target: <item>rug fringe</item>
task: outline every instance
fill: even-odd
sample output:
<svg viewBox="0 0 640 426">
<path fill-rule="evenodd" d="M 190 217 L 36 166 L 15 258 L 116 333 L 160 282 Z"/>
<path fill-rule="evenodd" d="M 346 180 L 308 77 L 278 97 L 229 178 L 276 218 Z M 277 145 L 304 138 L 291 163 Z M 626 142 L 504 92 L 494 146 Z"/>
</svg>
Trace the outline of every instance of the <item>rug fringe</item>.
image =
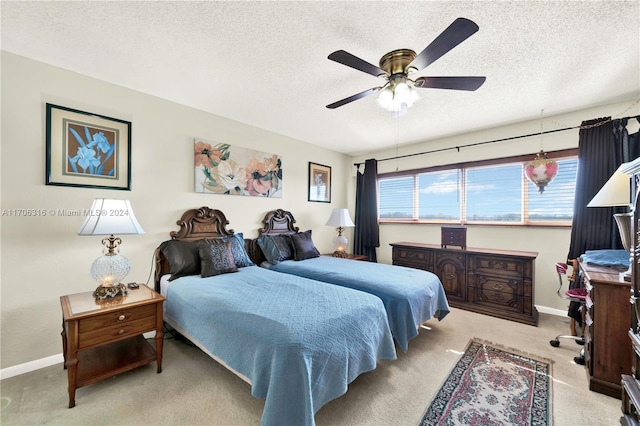
<svg viewBox="0 0 640 426">
<path fill-rule="evenodd" d="M 554 360 L 547 358 L 534 354 L 500 344 L 495 343 L 481 338 L 474 337 L 469 341 L 465 350 L 471 346 L 474 342 L 499 349 L 505 351 L 510 352 L 536 360 L 544 362 L 551 364 L 554 364 Z"/>
</svg>

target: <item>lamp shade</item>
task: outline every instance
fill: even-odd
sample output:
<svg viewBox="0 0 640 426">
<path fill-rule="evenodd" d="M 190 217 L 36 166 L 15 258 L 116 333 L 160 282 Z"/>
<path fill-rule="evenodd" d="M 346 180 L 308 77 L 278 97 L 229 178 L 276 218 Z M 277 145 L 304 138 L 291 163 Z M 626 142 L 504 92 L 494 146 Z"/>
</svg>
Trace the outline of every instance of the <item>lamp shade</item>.
<svg viewBox="0 0 640 426">
<path fill-rule="evenodd" d="M 325 225 L 327 226 L 346 227 L 353 227 L 355 226 L 351 219 L 349 215 L 348 209 L 334 209 L 331 214 L 330 218 L 328 220 Z"/>
<path fill-rule="evenodd" d="M 144 234 L 145 232 L 137 220 L 134 213 L 129 200 L 117 199 L 95 199 L 85 221 L 78 231 L 77 235 L 117 235 Z"/>
<path fill-rule="evenodd" d="M 623 163 L 609 179 L 587 205 L 587 207 L 601 207 L 628 206 L 630 203 L 630 176 L 622 171 L 629 163 Z"/>
<path fill-rule="evenodd" d="M 619 167 L 587 205 L 587 207 L 603 207 L 630 206 L 631 198 L 631 192 L 630 175 L 626 173 L 629 170 L 631 163 L 623 163 Z M 623 246 L 627 252 L 631 254 L 633 242 L 632 225 L 632 212 L 614 214 L 613 216 L 616 222 Z M 627 271 L 620 274 L 628 282 L 631 278 L 633 260 L 631 256 L 630 261 L 630 265 Z"/>
</svg>

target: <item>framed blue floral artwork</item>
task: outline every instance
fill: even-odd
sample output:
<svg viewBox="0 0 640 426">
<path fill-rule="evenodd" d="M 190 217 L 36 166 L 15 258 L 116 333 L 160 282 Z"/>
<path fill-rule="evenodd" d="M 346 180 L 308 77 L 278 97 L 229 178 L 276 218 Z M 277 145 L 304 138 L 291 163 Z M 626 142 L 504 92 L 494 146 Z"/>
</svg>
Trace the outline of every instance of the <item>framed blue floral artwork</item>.
<svg viewBox="0 0 640 426">
<path fill-rule="evenodd" d="M 280 156 L 274 154 L 207 140 L 200 138 L 194 138 L 195 192 L 203 193 L 278 198 L 282 198 L 283 186 L 283 177 L 282 160 Z"/>
<path fill-rule="evenodd" d="M 131 122 L 47 103 L 46 108 L 46 185 L 52 185 L 122 190 L 131 190 Z"/>
</svg>

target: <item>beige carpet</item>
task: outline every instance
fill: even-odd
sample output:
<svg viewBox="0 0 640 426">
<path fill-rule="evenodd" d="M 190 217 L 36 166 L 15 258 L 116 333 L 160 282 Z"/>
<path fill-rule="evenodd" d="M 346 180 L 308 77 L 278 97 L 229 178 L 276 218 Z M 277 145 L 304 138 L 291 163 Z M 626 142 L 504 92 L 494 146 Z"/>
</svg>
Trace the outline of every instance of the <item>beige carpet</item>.
<svg viewBox="0 0 640 426">
<path fill-rule="evenodd" d="M 555 425 L 618 425 L 621 414 L 621 400 L 589 391 L 587 377 L 584 367 L 571 362 L 581 348 L 572 341 L 563 341 L 558 349 L 548 344 L 550 339 L 569 330 L 569 319 L 542 314 L 538 328 L 455 309 L 441 322 L 432 320 L 427 323 L 431 330 L 421 330 L 420 335 L 410 342 L 408 353 L 399 352 L 398 360 L 379 363 L 377 370 L 361 375 L 351 384 L 346 394 L 324 406 L 315 416 L 317 425 L 417 425 L 433 397 L 471 338 L 477 337 L 553 360 L 553 408 Z M 79 389 L 76 394 L 76 408 L 68 409 L 66 372 L 61 364 L 0 381 L 1 404 L 0 424 L 8 425 L 259 425 L 264 401 L 251 397 L 249 385 L 222 367 L 196 348 L 168 338 L 165 342 L 162 374 L 155 374 L 155 363 L 105 381 Z"/>
</svg>

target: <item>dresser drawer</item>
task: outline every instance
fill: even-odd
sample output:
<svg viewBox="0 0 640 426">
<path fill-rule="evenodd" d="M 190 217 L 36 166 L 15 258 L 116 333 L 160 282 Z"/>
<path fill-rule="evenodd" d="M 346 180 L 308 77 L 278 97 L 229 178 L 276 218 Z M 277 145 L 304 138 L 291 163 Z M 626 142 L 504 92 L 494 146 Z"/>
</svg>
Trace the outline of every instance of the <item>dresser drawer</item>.
<svg viewBox="0 0 640 426">
<path fill-rule="evenodd" d="M 393 252 L 393 263 L 396 265 L 413 267 L 421 269 L 426 269 L 433 264 L 433 251 L 427 250 L 423 250 L 399 247 L 394 247 Z"/>
<path fill-rule="evenodd" d="M 111 342 L 138 335 L 156 329 L 156 320 L 155 316 L 133 320 L 121 323 L 79 334 L 78 349 L 83 349 L 97 345 Z"/>
<path fill-rule="evenodd" d="M 524 271 L 524 264 L 523 260 L 513 258 L 477 255 L 471 258 L 471 263 L 470 268 L 477 273 L 489 274 L 499 276 L 504 276 L 525 277 L 530 276 L 529 271 Z"/>
<path fill-rule="evenodd" d="M 85 319 L 79 321 L 79 333 L 86 333 L 95 330 L 103 330 L 107 327 L 125 323 L 148 317 L 155 317 L 156 313 L 156 304 L 148 304 L 142 306 L 120 310 L 100 315 Z"/>
<path fill-rule="evenodd" d="M 521 282 L 514 280 L 502 279 L 481 274 L 475 274 L 472 290 L 473 298 L 473 302 L 482 305 L 491 305 L 499 307 L 502 309 L 519 313 L 523 312 L 524 306 L 524 298 L 520 290 L 522 286 Z"/>
</svg>

